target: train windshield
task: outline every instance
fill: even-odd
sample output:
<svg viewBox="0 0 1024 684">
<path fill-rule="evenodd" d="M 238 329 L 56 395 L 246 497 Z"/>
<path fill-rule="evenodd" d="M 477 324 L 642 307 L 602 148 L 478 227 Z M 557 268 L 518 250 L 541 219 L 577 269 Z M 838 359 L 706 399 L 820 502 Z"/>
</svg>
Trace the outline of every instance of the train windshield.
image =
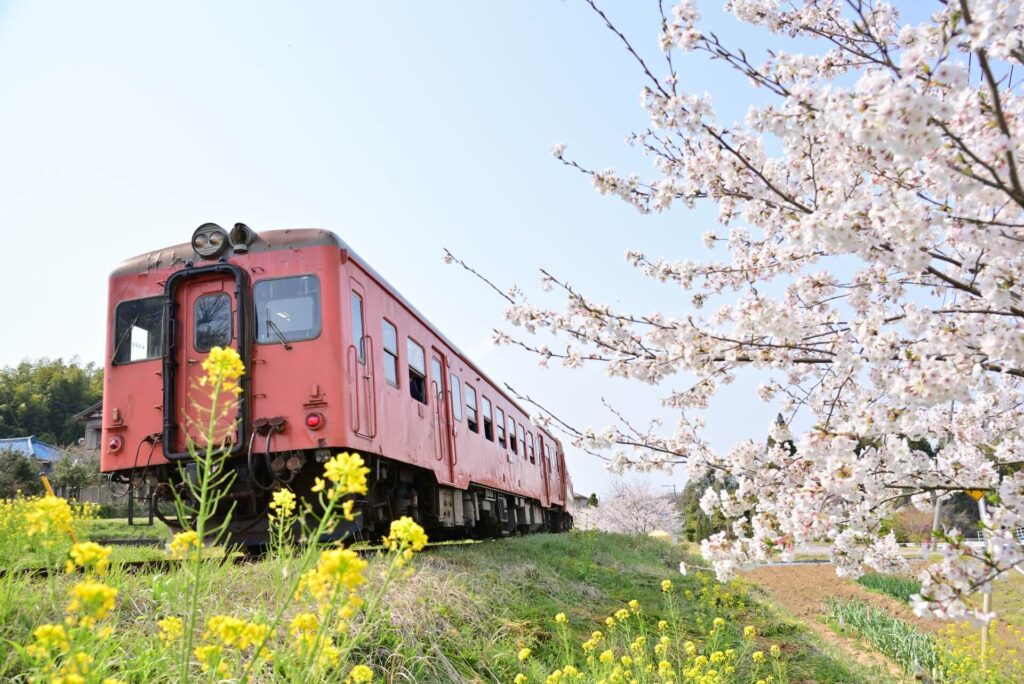
<svg viewBox="0 0 1024 684">
<path fill-rule="evenodd" d="M 254 304 L 256 319 L 256 342 L 263 344 L 275 344 L 313 339 L 319 335 L 321 328 L 321 301 L 319 281 L 315 275 L 305 275 L 293 277 L 257 281 L 253 288 Z"/>
<path fill-rule="evenodd" d="M 116 308 L 115 319 L 113 364 L 121 364 L 161 357 L 163 346 L 163 297 L 148 298 L 121 302 Z"/>
</svg>

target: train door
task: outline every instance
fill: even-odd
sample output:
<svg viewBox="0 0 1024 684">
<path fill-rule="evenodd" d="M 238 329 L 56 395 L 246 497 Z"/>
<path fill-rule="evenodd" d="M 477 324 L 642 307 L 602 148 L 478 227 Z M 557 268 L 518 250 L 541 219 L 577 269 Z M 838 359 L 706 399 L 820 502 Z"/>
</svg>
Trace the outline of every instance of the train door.
<svg viewBox="0 0 1024 684">
<path fill-rule="evenodd" d="M 376 437 L 376 409 L 374 379 L 373 338 L 367 334 L 366 321 L 373 318 L 367 314 L 365 292 L 361 284 L 350 277 L 351 343 L 348 348 L 347 368 L 349 374 L 348 378 L 349 400 L 353 430 L 357 435 L 367 438 Z"/>
<path fill-rule="evenodd" d="M 453 483 L 454 479 L 455 448 L 453 436 L 453 422 L 451 416 L 451 410 L 448 399 L 450 395 L 447 378 L 445 358 L 442 352 L 436 349 L 432 349 L 431 382 L 433 401 L 435 445 L 437 458 L 446 464 L 448 472 L 448 481 Z"/>
<path fill-rule="evenodd" d="M 550 486 L 548 464 L 548 445 L 544 438 L 543 434 L 538 432 L 538 443 L 537 447 L 539 454 L 539 463 L 542 474 L 545 501 L 550 501 Z"/>
<path fill-rule="evenodd" d="M 235 347 L 241 351 L 237 321 L 241 321 L 236 295 L 236 279 L 224 274 L 216 273 L 183 280 L 174 290 L 175 314 L 168 334 L 174 337 L 168 353 L 174 362 L 173 377 L 169 379 L 175 391 L 165 394 L 165 402 L 170 402 L 175 417 L 171 442 L 173 452 L 186 455 L 190 441 L 200 451 L 207 446 L 213 400 L 202 364 L 213 347 Z M 236 394 L 223 390 L 216 398 L 213 437 L 215 447 L 238 445 L 242 440 L 241 411 L 224 411 L 225 407 L 239 403 Z"/>
</svg>

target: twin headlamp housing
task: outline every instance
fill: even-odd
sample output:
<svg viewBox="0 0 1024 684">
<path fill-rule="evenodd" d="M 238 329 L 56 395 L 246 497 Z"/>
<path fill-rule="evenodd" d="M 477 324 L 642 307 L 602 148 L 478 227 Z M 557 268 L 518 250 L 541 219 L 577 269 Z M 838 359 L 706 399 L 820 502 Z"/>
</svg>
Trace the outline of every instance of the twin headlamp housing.
<svg viewBox="0 0 1024 684">
<path fill-rule="evenodd" d="M 225 253 L 230 247 L 234 253 L 243 253 L 249 250 L 249 246 L 256 238 L 256 233 L 243 223 L 236 223 L 230 233 L 215 223 L 205 223 L 197 228 L 194 232 L 191 241 L 192 248 L 201 259 L 214 259 Z"/>
</svg>

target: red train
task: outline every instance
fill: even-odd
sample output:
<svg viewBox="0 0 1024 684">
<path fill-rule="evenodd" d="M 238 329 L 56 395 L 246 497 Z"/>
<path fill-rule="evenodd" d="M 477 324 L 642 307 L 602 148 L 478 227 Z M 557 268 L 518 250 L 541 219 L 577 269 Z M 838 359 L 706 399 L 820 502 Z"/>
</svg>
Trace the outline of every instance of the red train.
<svg viewBox="0 0 1024 684">
<path fill-rule="evenodd" d="M 236 347 L 246 367 L 230 462 L 238 473 L 228 499 L 236 505 L 230 529 L 234 542 L 253 546 L 265 542 L 270 492 L 285 485 L 300 495 L 306 494 L 327 458 L 341 450 L 359 451 L 370 467 L 369 486 L 355 528 L 338 532 L 379 536 L 396 517 L 410 514 L 436 538 L 460 534 L 493 535 L 569 528 L 573 522 L 565 507 L 572 494 L 561 445 L 553 436 L 530 423 L 527 414 L 334 233 L 318 228 L 256 232 L 239 223 L 231 231 L 206 223 L 184 244 L 143 254 L 122 263 L 110 276 L 103 414 L 102 470 L 154 505 L 159 515 L 189 469 L 188 439 L 199 439 L 189 422 L 191 389 L 202 374 L 201 361 L 212 346 Z"/>
</svg>

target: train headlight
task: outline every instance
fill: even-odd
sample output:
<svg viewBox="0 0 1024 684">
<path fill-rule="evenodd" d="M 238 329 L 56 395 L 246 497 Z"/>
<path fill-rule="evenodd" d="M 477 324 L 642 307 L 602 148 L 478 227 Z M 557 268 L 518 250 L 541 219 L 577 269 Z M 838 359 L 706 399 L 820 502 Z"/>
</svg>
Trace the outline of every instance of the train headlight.
<svg viewBox="0 0 1024 684">
<path fill-rule="evenodd" d="M 193 248 L 197 255 L 204 259 L 210 259 L 215 258 L 225 251 L 229 245 L 228 233 L 216 223 L 206 223 L 197 228 L 193 234 L 191 242 Z"/>
<path fill-rule="evenodd" d="M 305 422 L 307 427 L 311 430 L 318 430 L 322 428 L 325 422 L 323 414 L 316 412 L 307 414 Z"/>
</svg>

